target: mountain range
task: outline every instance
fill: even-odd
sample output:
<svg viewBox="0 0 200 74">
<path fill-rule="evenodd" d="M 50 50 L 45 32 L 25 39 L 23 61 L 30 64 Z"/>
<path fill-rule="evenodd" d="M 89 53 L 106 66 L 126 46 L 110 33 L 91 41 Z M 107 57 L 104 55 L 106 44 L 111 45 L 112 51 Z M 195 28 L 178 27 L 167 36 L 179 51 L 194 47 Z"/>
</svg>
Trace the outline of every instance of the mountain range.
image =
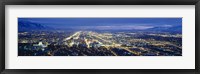
<svg viewBox="0 0 200 74">
<path fill-rule="evenodd" d="M 43 24 L 35 22 L 27 21 L 18 21 L 18 31 L 26 31 L 41 30 L 54 30 L 57 28 L 47 25 L 49 24 Z M 137 28 L 135 30 L 133 27 L 132 31 L 155 31 L 164 32 L 162 31 L 167 32 L 177 32 L 182 33 L 182 25 L 177 25 L 175 26 L 168 27 L 160 26 L 156 26 L 155 28 L 155 26 L 151 28 L 144 29 L 138 30 L 136 25 L 135 27 Z M 71 28 L 67 27 L 65 29 L 65 27 L 63 28 L 62 26 L 62 29 L 71 30 L 75 29 L 76 30 L 81 30 L 85 27 L 79 27 L 75 26 L 73 27 L 69 27 Z M 116 28 L 118 27 L 112 27 L 110 30 L 111 31 L 112 29 L 112 31 L 114 30 L 123 31 L 123 28 L 127 28 L 125 27 Z M 110 29 L 103 29 L 91 28 L 93 29 L 89 28 L 87 29 L 90 30 L 108 30 Z M 103 28 L 105 27 L 100 27 Z"/>
<path fill-rule="evenodd" d="M 54 29 L 51 27 L 43 25 L 45 24 L 34 23 L 36 22 L 24 21 L 18 21 L 18 31 L 25 31 L 38 30 L 47 30 Z"/>
</svg>

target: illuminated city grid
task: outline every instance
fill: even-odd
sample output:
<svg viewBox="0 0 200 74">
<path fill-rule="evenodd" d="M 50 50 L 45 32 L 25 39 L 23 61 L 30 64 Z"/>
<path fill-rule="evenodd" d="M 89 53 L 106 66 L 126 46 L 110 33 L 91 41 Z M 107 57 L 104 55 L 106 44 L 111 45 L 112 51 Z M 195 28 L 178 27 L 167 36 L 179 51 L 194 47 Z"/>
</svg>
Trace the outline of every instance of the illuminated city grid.
<svg viewBox="0 0 200 74">
<path fill-rule="evenodd" d="M 182 56 L 182 18 L 18 18 L 18 56 Z"/>
</svg>

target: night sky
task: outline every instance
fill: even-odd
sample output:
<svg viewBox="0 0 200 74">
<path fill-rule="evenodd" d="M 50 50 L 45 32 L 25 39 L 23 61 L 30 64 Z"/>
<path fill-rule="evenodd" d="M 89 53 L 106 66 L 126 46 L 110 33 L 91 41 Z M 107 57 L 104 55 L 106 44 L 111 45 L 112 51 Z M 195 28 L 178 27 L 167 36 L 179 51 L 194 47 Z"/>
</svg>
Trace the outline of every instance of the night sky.
<svg viewBox="0 0 200 74">
<path fill-rule="evenodd" d="M 169 27 L 180 25 L 182 25 L 182 18 L 18 18 L 18 21 L 28 21 L 36 23 L 38 23 L 46 25 L 53 27 L 70 27 L 87 28 L 101 28 L 108 29 L 112 28 L 119 29 L 124 29 L 122 28 L 131 29 L 135 28 L 138 29 L 144 29 L 156 27 L 158 26 Z"/>
</svg>

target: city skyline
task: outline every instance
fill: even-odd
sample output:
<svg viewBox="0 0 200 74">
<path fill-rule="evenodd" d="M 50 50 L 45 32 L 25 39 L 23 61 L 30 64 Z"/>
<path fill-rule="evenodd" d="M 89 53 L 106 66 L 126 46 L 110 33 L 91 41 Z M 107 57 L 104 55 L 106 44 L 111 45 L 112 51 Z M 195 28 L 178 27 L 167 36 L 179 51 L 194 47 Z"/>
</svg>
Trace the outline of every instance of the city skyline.
<svg viewBox="0 0 200 74">
<path fill-rule="evenodd" d="M 21 56 L 182 56 L 182 18 L 18 18 L 18 55 Z"/>
</svg>

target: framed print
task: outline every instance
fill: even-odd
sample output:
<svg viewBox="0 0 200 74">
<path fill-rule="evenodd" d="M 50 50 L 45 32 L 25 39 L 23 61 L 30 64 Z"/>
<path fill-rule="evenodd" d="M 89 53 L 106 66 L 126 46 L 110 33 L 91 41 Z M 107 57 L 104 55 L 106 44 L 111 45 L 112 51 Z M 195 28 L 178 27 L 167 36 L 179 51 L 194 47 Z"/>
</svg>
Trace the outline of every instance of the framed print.
<svg viewBox="0 0 200 74">
<path fill-rule="evenodd" d="M 1 73 L 15 74 L 20 73 L 56 73 L 111 73 L 126 73 L 130 74 L 134 73 L 139 74 L 143 73 L 146 74 L 158 74 L 162 73 L 181 74 L 199 73 L 199 45 L 198 47 L 199 39 L 199 4 L 199 0 L 165 0 L 161 1 L 157 0 L 132 0 L 134 1 L 127 0 L 123 1 L 115 0 L 102 1 L 98 0 L 93 1 L 91 0 L 57 0 L 59 1 L 52 0 L 48 1 L 44 0 L 38 1 L 11 0 L 7 1 L 2 1 L 1 8 L 2 12 L 1 17 L 1 69 Z"/>
</svg>

